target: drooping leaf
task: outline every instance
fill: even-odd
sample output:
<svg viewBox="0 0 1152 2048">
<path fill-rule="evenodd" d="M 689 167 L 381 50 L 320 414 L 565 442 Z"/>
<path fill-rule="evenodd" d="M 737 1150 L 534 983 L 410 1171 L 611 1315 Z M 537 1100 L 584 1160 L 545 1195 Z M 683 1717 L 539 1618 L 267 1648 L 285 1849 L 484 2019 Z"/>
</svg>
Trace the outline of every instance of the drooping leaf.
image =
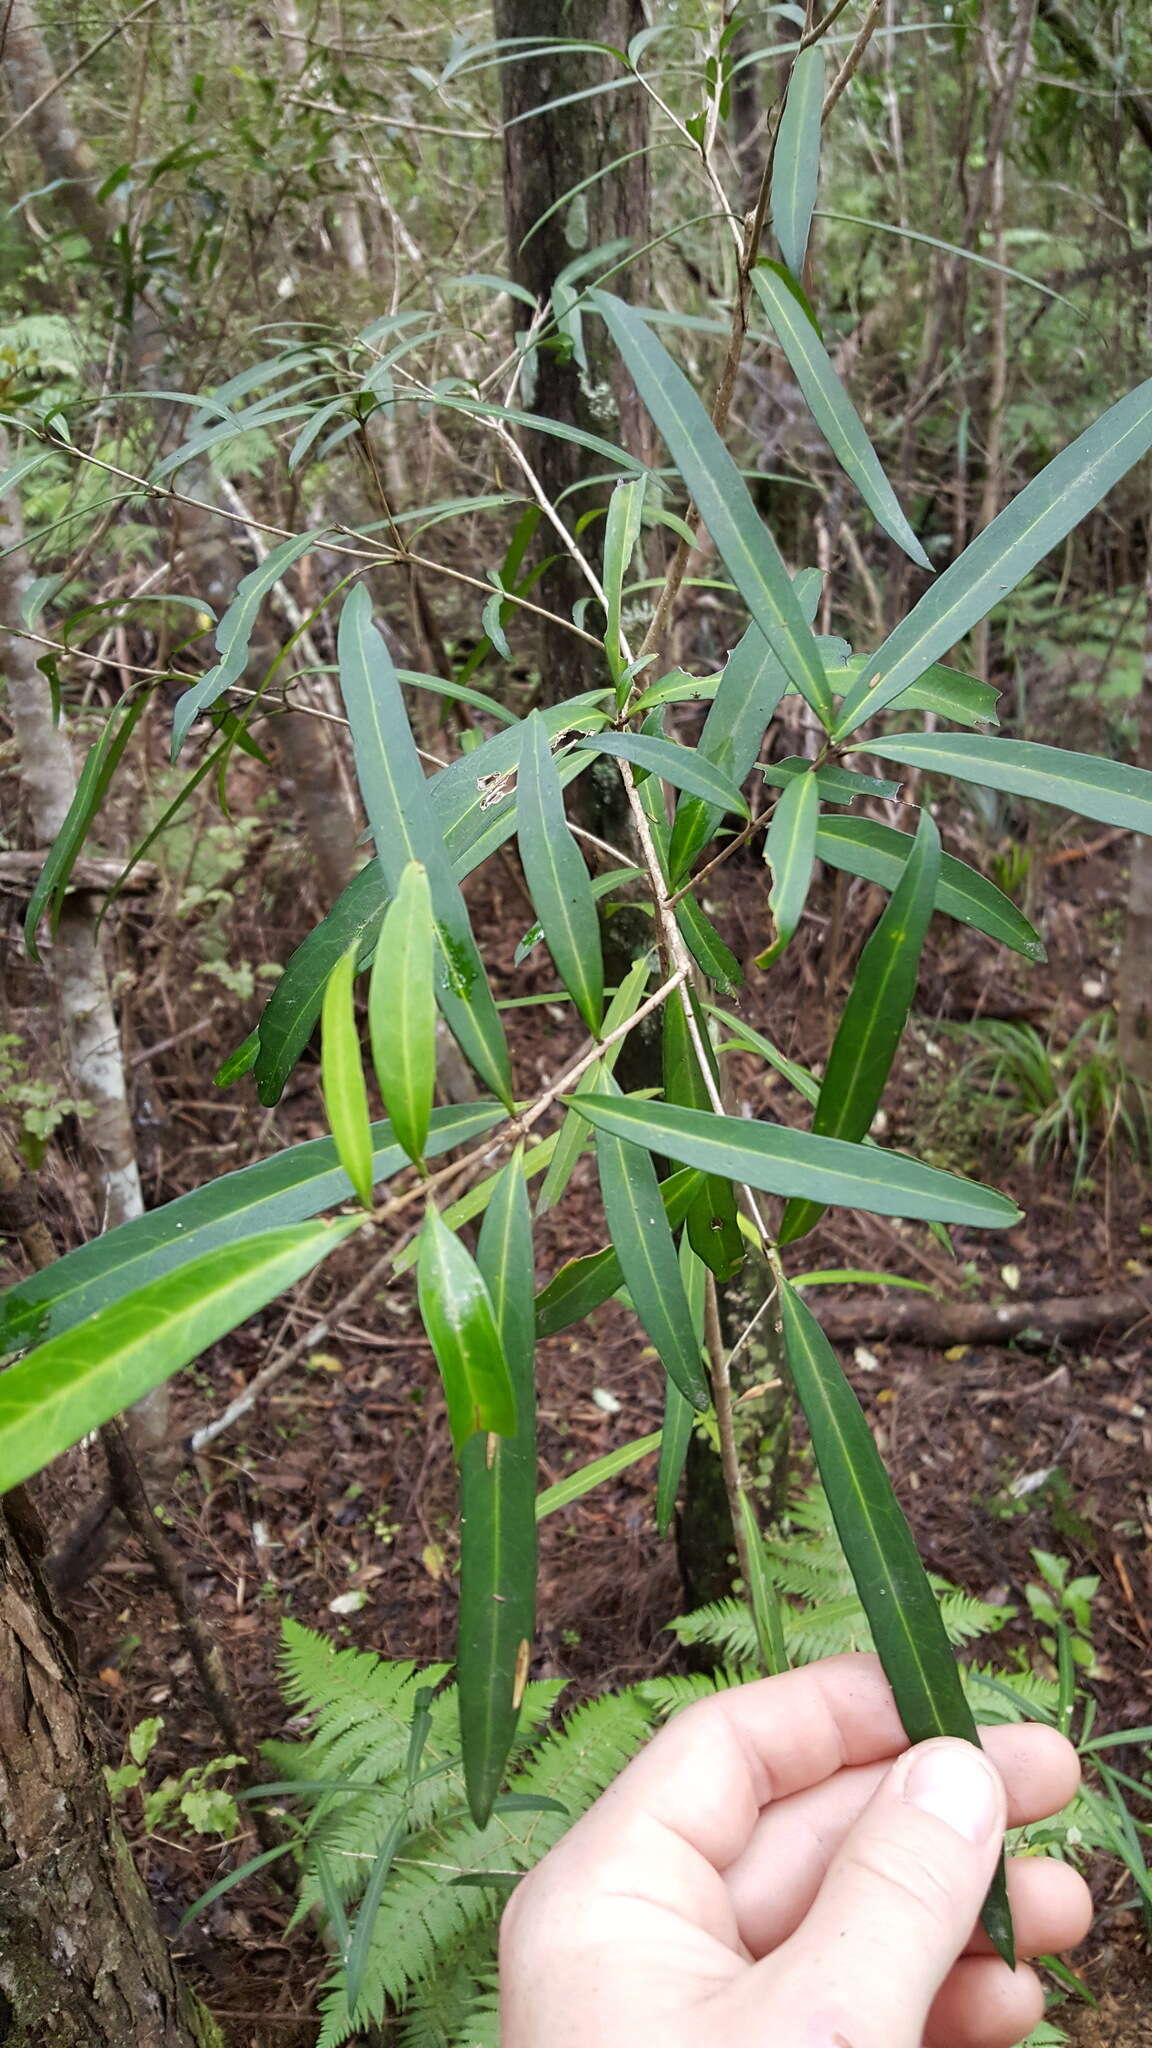
<svg viewBox="0 0 1152 2048">
<path fill-rule="evenodd" d="M 472 1435 L 460 1453 L 461 1578 L 457 1642 L 457 1672 L 462 1750 L 469 1805 L 478 1828 L 487 1825 L 514 1738 L 535 1624 L 537 1546 L 534 1354 L 534 1291 L 532 1225 L 520 1152 L 503 1169 L 485 1213 L 477 1248 L 477 1263 L 489 1293 L 515 1394 L 516 1428 L 511 1437 Z"/>
<path fill-rule="evenodd" d="M 873 749 L 886 758 L 1064 808 L 1103 823 L 1146 834 L 1152 833 L 1152 772 L 1129 764 L 1033 743 L 980 735 L 935 733 L 886 735 Z"/>
<path fill-rule="evenodd" d="M 898 1154 L 754 1120 L 715 1115 L 661 1103 L 599 1097 L 581 1099 L 581 1111 L 596 1128 L 681 1162 L 768 1192 L 920 1220 L 939 1220 L 978 1228 L 1011 1229 L 1021 1218 L 1015 1203 L 997 1191 Z"/>
<path fill-rule="evenodd" d="M 785 264 L 797 279 L 802 274 L 818 183 L 824 79 L 824 54 L 820 43 L 797 55 L 791 72 L 776 140 L 771 187 L 771 215 L 773 227 Z"/>
<path fill-rule="evenodd" d="M 637 766 L 699 797 L 705 802 L 748 819 L 748 805 L 732 780 L 694 750 L 660 737 L 627 732 L 598 734 L 594 743 L 596 750 L 628 759 Z"/>
<path fill-rule="evenodd" d="M 737 1219 L 735 1194 L 730 1182 L 720 1177 L 707 1177 L 686 1213 L 686 1239 L 698 1259 L 723 1283 L 730 1279 L 744 1261 L 744 1242 Z M 676 990 L 664 1005 L 662 1015 L 663 1092 L 667 1101 L 705 1110 L 711 1106 L 711 1098 L 688 1023 L 685 1001 L 691 1002 L 699 1036 L 706 1053 L 711 1055 L 706 1023 L 691 991 Z M 718 1081 L 714 1058 L 710 1061 L 714 1083 Z"/>
<path fill-rule="evenodd" d="M 591 1313 L 624 1285 L 624 1277 L 617 1251 L 611 1246 L 565 1263 L 536 1297 L 536 1335 L 542 1339 L 555 1334 Z M 680 1169 L 658 1185 L 670 1229 L 683 1221 L 700 1186 L 702 1177 L 692 1169 Z"/>
<path fill-rule="evenodd" d="M 25 1320 L 47 1314 L 46 1334 L 53 1337 L 163 1275 L 214 1249 L 307 1219 L 349 1198 L 353 1191 L 330 1138 L 300 1144 L 220 1178 L 83 1244 L 0 1296 L 0 1317 L 15 1340 Z M 478 1101 L 435 1109 L 425 1156 L 436 1157 L 480 1135 L 504 1119 L 506 1112 L 493 1101 Z M 408 1164 L 389 1122 L 372 1124 L 372 1185 L 378 1185 Z"/>
<path fill-rule="evenodd" d="M 518 845 L 526 882 L 556 969 L 590 1032 L 599 1032 L 603 1013 L 603 967 L 598 913 L 587 866 L 567 824 L 563 799 L 545 727 L 535 712 L 522 726 L 523 741 L 518 782 Z"/>
<path fill-rule="evenodd" d="M 589 303 L 602 315 L 694 503 L 752 617 L 793 682 L 823 720 L 832 718 L 832 700 L 816 643 L 773 538 L 756 511 L 744 481 L 690 383 L 638 313 L 613 296 L 595 289 L 588 294 Z"/>
<path fill-rule="evenodd" d="M 796 283 L 801 269 L 790 264 L 794 277 L 770 263 L 760 263 L 752 273 L 752 283 L 809 409 L 837 460 L 861 494 L 881 527 L 921 569 L 931 570 L 932 565 L 903 512 L 860 419 L 825 350 L 819 332 Z M 781 144 L 778 138 L 777 161 Z"/>
<path fill-rule="evenodd" d="M 964 862 L 946 854 L 942 855 L 935 907 L 941 912 L 980 931 L 1030 959 L 1043 962 L 1046 956 L 1041 936 L 1005 894 Z M 828 864 L 873 882 L 891 891 L 904 871 L 912 836 L 868 818 L 822 816 L 817 835 L 817 856 Z"/>
<path fill-rule="evenodd" d="M 786 783 L 784 790 L 773 810 L 765 845 L 765 858 L 771 868 L 773 879 L 768 904 L 775 926 L 773 943 L 757 958 L 757 965 L 763 969 L 771 965 L 791 942 L 807 901 L 814 866 L 820 794 L 815 775 L 801 773 Z"/>
<path fill-rule="evenodd" d="M 503 1028 L 491 993 L 413 741 L 397 676 L 383 639 L 373 624 L 371 599 L 362 583 L 349 592 L 341 614 L 338 637 L 341 688 L 352 731 L 358 777 L 383 874 L 393 891 L 408 860 L 419 860 L 426 869 L 440 944 L 437 955 L 437 999 L 446 1021 L 468 1059 L 502 1101 L 512 1104 L 511 1075 Z"/>
<path fill-rule="evenodd" d="M 430 1202 L 422 1229 L 417 1271 L 420 1314 L 435 1355 L 443 1383 L 456 1456 L 476 1430 L 512 1438 L 517 1428 L 516 1396 L 488 1288 L 470 1252 L 446 1226 Z"/>
<path fill-rule="evenodd" d="M 51 905 L 53 931 L 57 924 L 66 889 L 89 832 L 107 794 L 118 764 L 148 699 L 144 694 L 110 715 L 100 737 L 88 751 L 72 801 L 33 890 L 24 918 L 25 944 L 30 957 L 38 962 L 37 931 L 45 910 Z"/>
<path fill-rule="evenodd" d="M 939 832 L 925 808 L 911 844 L 905 869 L 863 950 L 829 1056 L 812 1124 L 814 1134 L 853 1141 L 861 1140 L 870 1129 L 907 1022 L 916 987 L 921 952 L 934 909 L 940 865 Z M 784 1245 L 809 1231 L 823 1212 L 820 1203 L 793 1201 L 785 1211 L 777 1240 Z"/>
<path fill-rule="evenodd" d="M 294 536 L 280 543 L 238 583 L 236 596 L 223 615 L 214 635 L 218 660 L 198 682 L 180 696 L 174 709 L 171 754 L 173 760 L 177 759 L 195 717 L 214 704 L 241 675 L 247 663 L 252 632 L 263 599 L 296 560 L 323 544 L 323 532 Z"/>
<path fill-rule="evenodd" d="M 409 1158 L 422 1161 L 430 1124 L 436 1073 L 436 1007 L 434 981 L 435 929 L 426 870 L 414 860 L 402 870 L 395 898 L 384 917 L 369 984 L 368 1017 L 373 1064 L 390 1121 Z M 354 976 L 357 948 L 355 941 L 346 956 Z"/>
<path fill-rule="evenodd" d="M 914 683 L 990 612 L 1101 500 L 1119 479 L 1152 447 L 1152 377 L 1112 407 L 1034 478 L 945 571 L 867 663 L 859 682 L 844 701 L 834 730 L 837 738 L 845 736 Z"/>
<path fill-rule="evenodd" d="M 32 1351 L 0 1375 L 0 1494 L 19 1484 L 98 1427 L 139 1400 L 302 1277 L 361 1224 L 359 1218 L 285 1228 L 216 1249 L 104 1309 Z"/>
<path fill-rule="evenodd" d="M 333 968 L 323 997 L 321 1083 L 327 1117 L 340 1162 L 365 1209 L 372 1209 L 372 1143 L 368 1105 L 354 1005 L 354 987 L 356 950 L 353 944 Z"/>
<path fill-rule="evenodd" d="M 673 1240 L 661 1199 L 655 1167 L 649 1152 L 626 1133 L 618 1134 L 591 1115 L 597 1129 L 597 1163 L 608 1228 L 636 1311 L 666 1370 L 694 1408 L 707 1407 L 709 1396 Z M 586 1098 L 587 1111 L 607 1106 L 604 1095 Z"/>
<path fill-rule="evenodd" d="M 780 1302 L 786 1357 L 796 1393 L 808 1423 L 816 1462 L 842 1546 L 908 1737 L 913 1744 L 938 1736 L 957 1737 L 979 1745 L 979 1737 L 933 1591 L 864 1414 L 818 1321 L 786 1282 L 780 1285 Z M 1005 1960 L 1013 1965 L 1013 1935 L 1002 1864 L 985 1908 L 984 1925 Z"/>
</svg>

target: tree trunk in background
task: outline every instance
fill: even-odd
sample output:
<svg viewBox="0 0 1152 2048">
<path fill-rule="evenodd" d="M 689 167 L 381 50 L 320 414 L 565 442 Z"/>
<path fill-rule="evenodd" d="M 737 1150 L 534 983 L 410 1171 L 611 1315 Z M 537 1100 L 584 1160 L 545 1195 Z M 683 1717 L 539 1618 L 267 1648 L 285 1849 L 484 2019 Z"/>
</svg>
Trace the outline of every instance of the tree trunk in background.
<svg viewBox="0 0 1152 2048">
<path fill-rule="evenodd" d="M 58 75 L 31 7 L 23 0 L 2 0 L 0 7 L 0 55 L 15 115 L 24 116 L 23 129 L 43 164 L 47 177 L 58 185 L 57 196 L 78 228 L 95 249 L 106 244 L 113 218 L 95 190 L 98 167 L 94 155 L 79 136 L 70 118 L 67 100 L 61 90 L 42 97 Z"/>
<path fill-rule="evenodd" d="M 1116 990 L 1120 1052 L 1134 1076 L 1152 1085 L 1152 838 L 1133 834 L 1127 911 Z M 1146 579 L 1146 632 L 1144 668 L 1138 710 L 1139 728 L 1136 760 L 1141 767 L 1152 771 L 1152 518 L 1148 527 Z"/>
<path fill-rule="evenodd" d="M 0 1510 L 0 2040 L 12 2048 L 223 2048 L 219 2030 L 177 1976 L 146 1892 L 117 1826 L 57 1626 L 45 1606 L 37 1578 L 5 1513 Z"/>
<path fill-rule="evenodd" d="M 575 187 L 620 157 L 645 148 L 648 137 L 647 104 L 641 88 L 629 85 L 522 120 L 531 110 L 620 74 L 618 66 L 585 51 L 550 51 L 502 63 L 502 114 L 505 122 L 504 183 L 509 273 L 546 308 L 557 276 L 585 253 L 620 237 L 640 248 L 649 234 L 649 161 L 644 153 L 611 171 L 559 208 L 523 246 L 542 216 Z M 598 319 L 583 323 L 589 369 L 547 345 L 532 358 L 536 385 L 524 391 L 534 410 L 642 453 L 647 445 L 646 418 Z M 640 0 L 598 0 L 593 8 L 573 0 L 495 0 L 494 27 L 497 38 L 592 38 L 623 50 L 646 22 Z M 542 625 L 543 700 L 555 703 L 592 685 L 589 650 L 569 632 Z M 553 503 L 590 470 L 590 458 L 580 448 L 550 436 L 533 437 L 528 452 L 545 491 Z M 563 558 L 550 567 L 536 589 L 544 605 L 566 619 L 587 588 L 572 562 Z M 642 300 L 647 266 L 643 260 L 627 270 L 621 289 L 627 296 Z M 562 509 L 569 524 L 598 500 L 587 489 L 567 501 Z M 544 551 L 556 552 L 555 536 L 544 528 Z M 595 559 L 601 531 L 593 527 L 589 542 Z"/>
</svg>

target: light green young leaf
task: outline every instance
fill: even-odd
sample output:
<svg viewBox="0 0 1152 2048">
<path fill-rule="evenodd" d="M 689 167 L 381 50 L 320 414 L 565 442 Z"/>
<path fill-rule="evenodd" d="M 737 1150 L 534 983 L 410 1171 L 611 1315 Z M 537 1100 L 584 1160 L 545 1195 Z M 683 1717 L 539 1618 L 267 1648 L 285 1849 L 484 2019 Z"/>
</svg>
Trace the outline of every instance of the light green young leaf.
<svg viewBox="0 0 1152 2048">
<path fill-rule="evenodd" d="M 842 739 L 918 680 L 1002 600 L 1101 500 L 1120 478 L 1152 447 L 1152 377 L 1111 408 L 1035 477 L 943 573 L 865 666 L 864 673 L 841 707 L 833 736 Z"/>
<path fill-rule="evenodd" d="M 798 54 L 792 68 L 776 140 L 771 186 L 771 215 L 775 235 L 786 265 L 797 279 L 802 274 L 818 183 L 821 135 L 821 116 L 824 88 L 824 51 L 819 43 Z"/>
<path fill-rule="evenodd" d="M 437 1361 L 443 1383 L 456 1456 L 476 1431 L 513 1437 L 517 1427 L 516 1395 L 488 1287 L 467 1248 L 446 1226 L 430 1202 L 423 1225 L 417 1269 L 419 1310 Z"/>
<path fill-rule="evenodd" d="M 887 736 L 869 748 L 886 758 L 1042 802 L 1057 805 L 1103 823 L 1146 834 L 1152 833 L 1152 771 L 1123 763 L 1033 743 L 979 735 L 911 733 Z"/>
<path fill-rule="evenodd" d="M 477 1246 L 477 1265 L 488 1289 L 515 1396 L 517 1425 L 511 1437 L 472 1435 L 460 1454 L 461 1575 L 457 1643 L 457 1672 L 462 1750 L 469 1805 L 477 1827 L 487 1826 L 515 1733 L 535 1624 L 537 1544 L 535 1503 L 536 1465 L 534 1286 L 532 1228 L 521 1151 L 517 1151 L 500 1175 L 486 1211 Z"/>
<path fill-rule="evenodd" d="M 694 1408 L 707 1407 L 709 1396 L 675 1248 L 661 1199 L 654 1163 L 644 1141 L 618 1134 L 590 1114 L 597 1128 L 597 1163 L 608 1229 L 635 1309 L 668 1374 Z M 608 1106 L 602 1095 L 587 1099 L 587 1110 Z"/>
<path fill-rule="evenodd" d="M 953 856 L 942 855 L 935 907 L 941 912 L 980 931 L 1030 959 L 1042 962 L 1046 956 L 1041 936 L 1005 894 L 983 876 Z M 822 816 L 817 834 L 817 856 L 830 865 L 860 876 L 892 891 L 904 871 L 912 836 L 869 818 Z"/>
<path fill-rule="evenodd" d="M 443 1015 L 467 1058 L 505 1104 L 512 1105 L 511 1074 L 502 1023 L 490 990 L 412 737 L 398 679 L 383 639 L 373 624 L 371 600 L 363 584 L 350 591 L 340 616 L 338 643 L 341 688 L 352 731 L 358 777 L 384 878 L 394 892 L 406 863 L 417 859 L 426 868 L 440 944 L 437 955 L 437 999 Z M 517 741 L 514 728 L 506 737 Z"/>
<path fill-rule="evenodd" d="M 421 1162 L 429 1131 L 436 1076 L 436 1005 L 434 979 L 436 936 L 426 870 L 415 860 L 402 870 L 395 898 L 385 915 L 369 982 L 368 1023 L 375 1072 L 392 1126 L 411 1160 Z M 358 949 L 354 943 L 345 957 L 354 964 Z"/>
<path fill-rule="evenodd" d="M 601 313 L 695 505 L 752 616 L 787 673 L 825 723 L 832 719 L 832 699 L 816 643 L 775 542 L 756 510 L 743 479 L 692 386 L 638 313 L 610 294 L 592 290 L 588 302 Z"/>
<path fill-rule="evenodd" d="M 527 886 L 556 968 L 590 1032 L 600 1030 L 603 1011 L 603 967 L 598 914 L 588 869 L 566 821 L 562 789 L 556 773 L 546 729 L 535 712 L 523 725 L 518 788 L 518 845 Z"/>
<path fill-rule="evenodd" d="M 771 965 L 790 943 L 806 904 L 814 866 L 820 792 L 815 774 L 803 773 L 788 781 L 772 813 L 765 846 L 765 857 L 774 875 L 768 904 L 775 924 L 775 939 L 758 958 L 757 965 L 763 969 Z"/>
<path fill-rule="evenodd" d="M 695 750 L 654 735 L 624 732 L 598 734 L 592 743 L 596 751 L 628 759 L 637 766 L 701 798 L 706 802 L 747 819 L 750 815 L 747 803 L 734 782 Z"/>
<path fill-rule="evenodd" d="M 373 1149 L 367 1097 L 354 1004 L 356 950 L 353 945 L 334 966 L 324 993 L 322 1022 L 321 1085 L 327 1117 L 340 1162 L 365 1209 L 372 1209 L 372 1169 Z"/>
<path fill-rule="evenodd" d="M 913 1745 L 937 1736 L 959 1737 L 979 1746 L 979 1737 L 940 1615 L 939 1606 L 860 1405 L 815 1317 L 787 1283 L 781 1282 L 780 1301 L 786 1356 L 798 1399 L 805 1414 L 820 1475 L 841 1543 L 906 1731 Z M 1013 1936 L 1002 1863 L 985 1907 L 984 1925 L 1004 1959 L 1013 1965 Z"/>
<path fill-rule="evenodd" d="M 940 866 L 940 834 L 925 808 L 910 848 L 905 869 L 862 952 L 828 1060 L 811 1126 L 816 1135 L 859 1142 L 867 1133 L 881 1099 L 915 994 L 921 952 L 934 909 Z M 792 1202 L 785 1211 L 778 1238 L 783 1246 L 809 1231 L 823 1212 L 819 1202 Z"/>
<path fill-rule="evenodd" d="M 859 417 L 826 352 L 813 319 L 795 281 L 800 275 L 798 266 L 790 266 L 794 276 L 767 262 L 754 269 L 751 281 L 808 406 L 828 445 L 883 529 L 919 567 L 930 571 L 933 566 L 904 514 Z"/>
<path fill-rule="evenodd" d="M 656 1450 L 661 1444 L 662 1432 L 658 1430 L 622 1446 L 579 1469 L 539 1494 L 536 1501 L 536 1516 L 538 1521 L 584 1497 L 598 1486 L 614 1478 Z"/>
<path fill-rule="evenodd" d="M 617 482 L 609 501 L 604 540 L 604 589 L 607 602 L 605 653 L 619 693 L 626 658 L 622 642 L 622 598 L 630 564 L 641 530 L 646 481 L 643 477 Z"/>
<path fill-rule="evenodd" d="M 768 1192 L 920 1220 L 950 1221 L 976 1228 L 1007 1229 L 1021 1220 L 1016 1204 L 997 1191 L 898 1154 L 775 1125 L 624 1097 L 609 1101 L 601 1096 L 581 1099 L 581 1113 L 597 1128 L 680 1162 Z"/>
<path fill-rule="evenodd" d="M 137 1401 L 288 1288 L 361 1225 L 359 1218 L 297 1225 L 220 1247 L 159 1279 L 35 1349 L 0 1375 L 0 1494 L 21 1483 L 88 1434 Z"/>
<path fill-rule="evenodd" d="M 235 598 L 222 617 L 214 635 L 218 661 L 178 699 L 173 716 L 171 758 L 176 761 L 192 723 L 199 714 L 217 701 L 245 670 L 252 632 L 263 598 L 299 557 L 323 544 L 323 531 L 290 537 L 276 546 L 238 585 Z"/>
</svg>

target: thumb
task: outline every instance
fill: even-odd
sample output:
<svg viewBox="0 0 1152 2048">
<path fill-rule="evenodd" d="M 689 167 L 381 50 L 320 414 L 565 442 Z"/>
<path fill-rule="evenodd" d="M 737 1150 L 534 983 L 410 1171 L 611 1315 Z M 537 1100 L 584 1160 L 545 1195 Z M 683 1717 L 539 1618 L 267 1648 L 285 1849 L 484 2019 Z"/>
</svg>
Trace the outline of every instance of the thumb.
<svg viewBox="0 0 1152 2048">
<path fill-rule="evenodd" d="M 830 2018 L 826 2039 L 897 2048 L 919 2048 L 932 2003 L 971 1935 L 1000 1852 L 1006 1816 L 1004 1784 L 985 1754 L 971 1743 L 947 1739 L 919 1745 L 898 1760 L 840 1846 L 805 1922 L 771 1960 L 799 1990 L 795 1970 Z"/>
</svg>

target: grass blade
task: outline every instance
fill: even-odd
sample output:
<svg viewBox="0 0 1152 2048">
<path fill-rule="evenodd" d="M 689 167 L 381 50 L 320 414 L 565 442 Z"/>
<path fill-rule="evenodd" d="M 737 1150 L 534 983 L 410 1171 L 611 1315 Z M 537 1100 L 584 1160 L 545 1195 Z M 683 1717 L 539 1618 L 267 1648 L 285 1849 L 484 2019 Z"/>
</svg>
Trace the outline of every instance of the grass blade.
<svg viewBox="0 0 1152 2048">
<path fill-rule="evenodd" d="M 584 1497 L 599 1485 L 615 1477 L 660 1447 L 662 1431 L 655 1431 L 618 1448 L 583 1467 L 540 1493 L 536 1501 L 536 1516 L 538 1521 Z"/>
</svg>

